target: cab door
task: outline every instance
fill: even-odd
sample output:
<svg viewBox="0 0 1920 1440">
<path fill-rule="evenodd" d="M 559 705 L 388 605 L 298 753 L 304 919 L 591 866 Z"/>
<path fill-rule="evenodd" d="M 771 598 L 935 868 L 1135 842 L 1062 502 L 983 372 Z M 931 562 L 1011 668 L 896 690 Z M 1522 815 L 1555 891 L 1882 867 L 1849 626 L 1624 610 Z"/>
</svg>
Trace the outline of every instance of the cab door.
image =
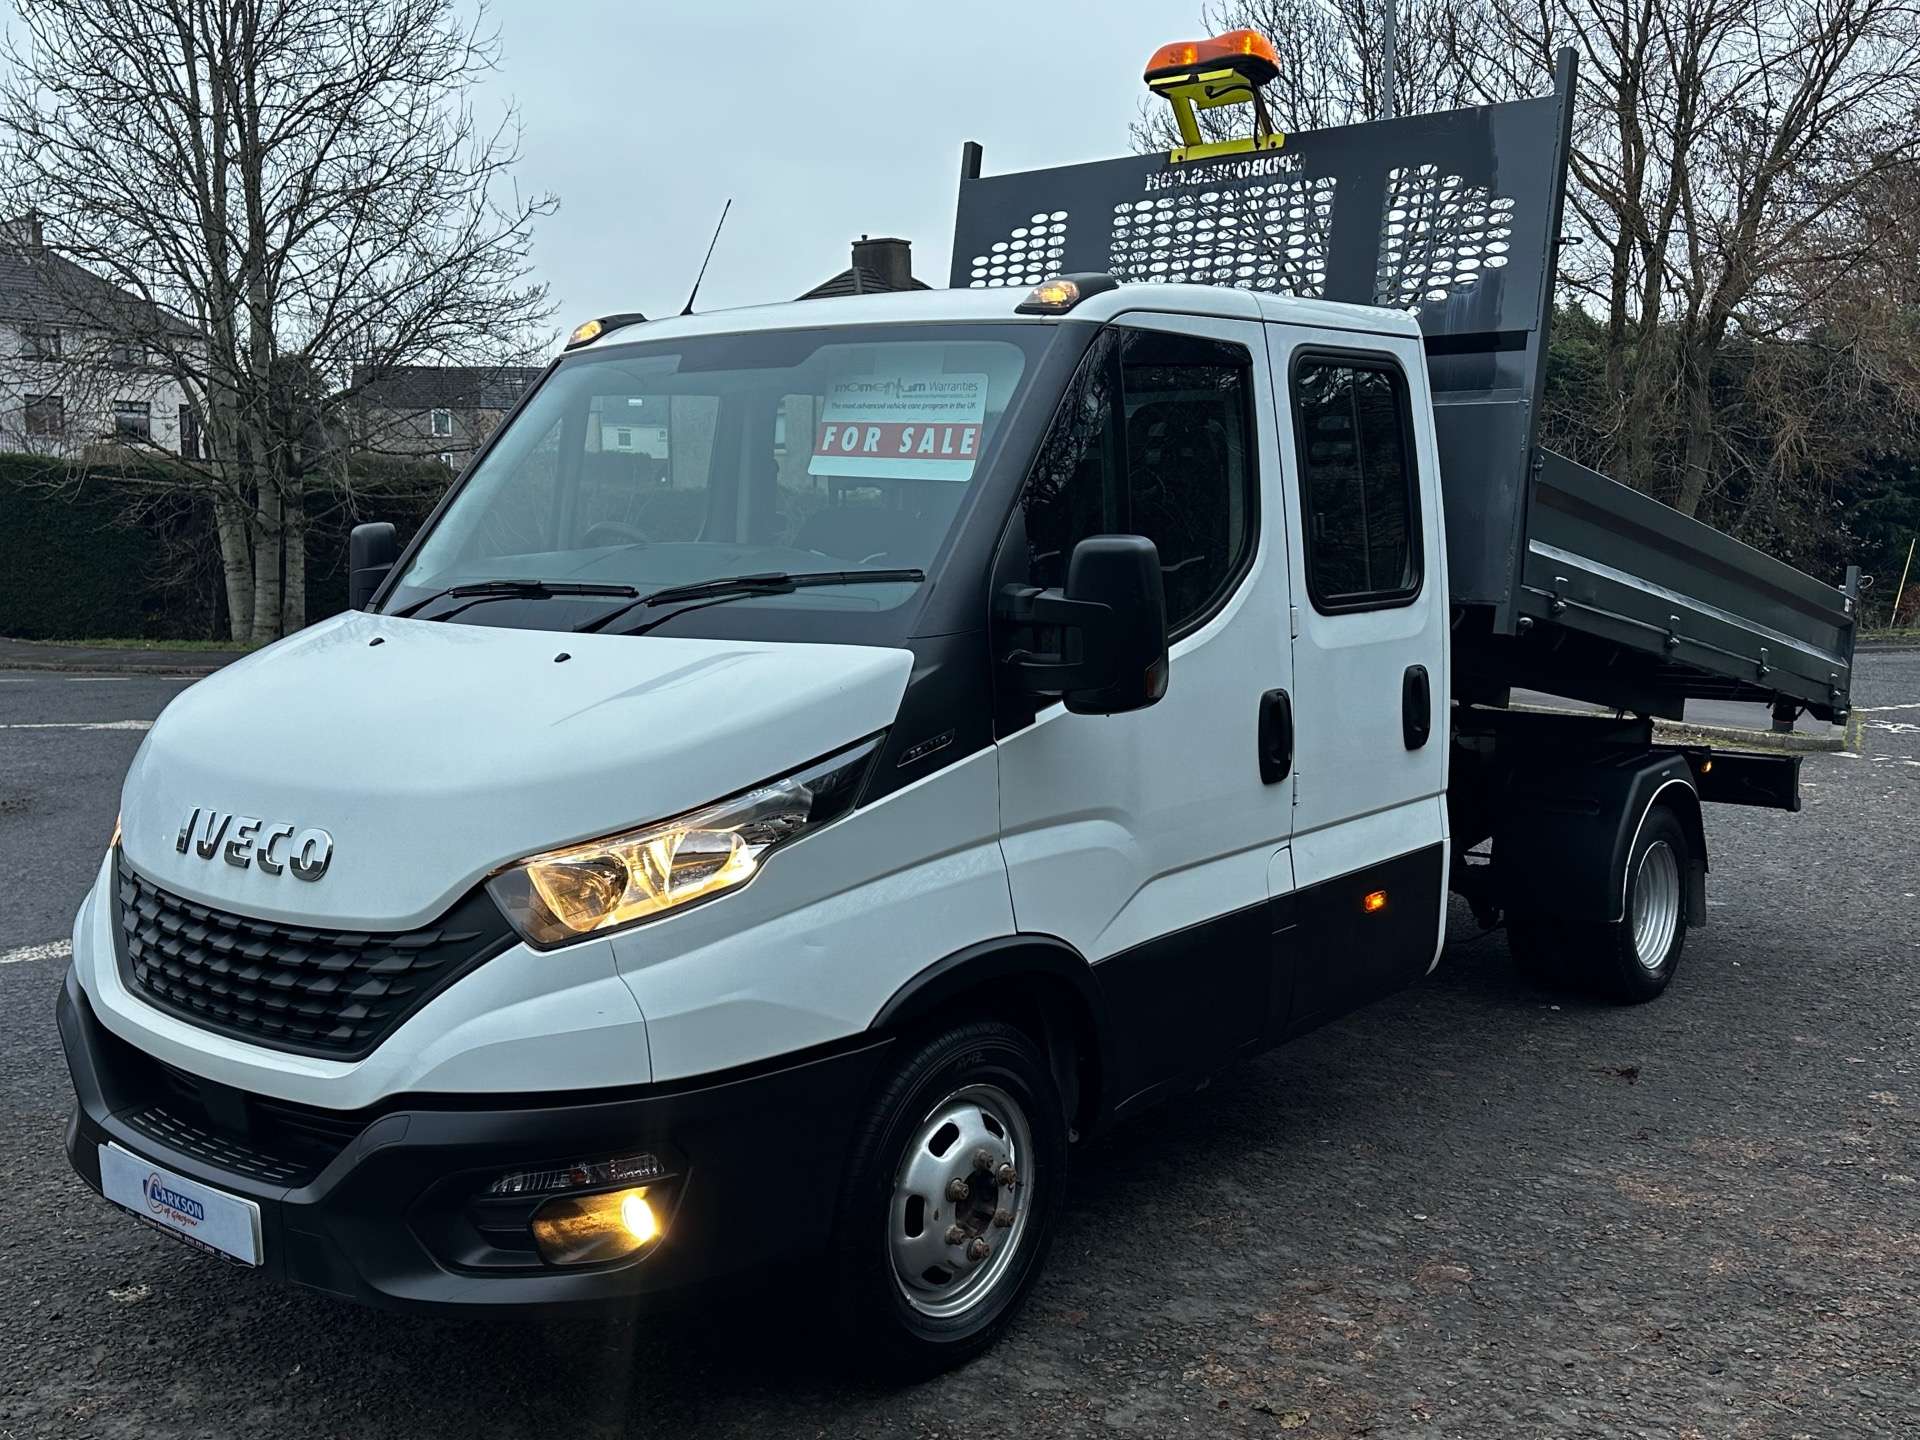
<svg viewBox="0 0 1920 1440">
<path fill-rule="evenodd" d="M 1268 330 L 1273 372 L 1282 398 L 1275 417 L 1283 431 L 1284 491 L 1292 548 L 1289 582 L 1294 616 L 1295 780 L 1292 853 L 1295 931 L 1302 956 L 1292 1028 L 1308 1028 L 1422 976 L 1436 960 L 1443 927 L 1448 853 L 1445 799 L 1448 748 L 1447 593 L 1438 472 L 1423 353 L 1418 340 L 1275 324 Z"/>
<path fill-rule="evenodd" d="M 1000 577 L 1042 586 L 1061 585 L 1073 544 L 1094 533 L 1134 533 L 1156 542 L 1164 579 L 1171 639 L 1169 687 L 1158 703 L 1117 716 L 1072 715 L 1057 703 L 1024 712 L 1002 701 L 999 766 L 1003 845 L 1019 929 L 1064 940 L 1093 963 L 1119 1041 L 1113 1092 L 1118 1103 L 1206 1074 L 1266 1035 L 1273 1010 L 1290 996 L 1291 976 L 1275 966 L 1269 882 L 1293 819 L 1291 769 L 1274 753 L 1277 700 L 1291 690 L 1286 539 L 1275 523 L 1283 503 L 1266 341 L 1259 323 L 1139 312 L 1099 336 L 1036 459 L 1002 553 Z"/>
</svg>

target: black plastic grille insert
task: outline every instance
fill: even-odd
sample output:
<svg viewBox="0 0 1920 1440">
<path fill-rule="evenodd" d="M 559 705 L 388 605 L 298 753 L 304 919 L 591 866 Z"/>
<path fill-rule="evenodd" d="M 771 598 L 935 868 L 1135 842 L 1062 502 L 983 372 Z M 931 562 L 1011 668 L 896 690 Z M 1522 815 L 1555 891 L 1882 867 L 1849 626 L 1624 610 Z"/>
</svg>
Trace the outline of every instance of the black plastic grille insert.
<svg viewBox="0 0 1920 1440">
<path fill-rule="evenodd" d="M 431 926 L 404 932 L 339 932 L 259 920 L 223 911 L 174 895 L 137 873 L 121 858 L 116 889 L 116 940 L 123 979 L 142 997 L 189 1022 L 268 1047 L 347 1060 L 364 1056 L 439 990 L 512 942 L 506 919 L 481 888 L 476 888 Z"/>
</svg>

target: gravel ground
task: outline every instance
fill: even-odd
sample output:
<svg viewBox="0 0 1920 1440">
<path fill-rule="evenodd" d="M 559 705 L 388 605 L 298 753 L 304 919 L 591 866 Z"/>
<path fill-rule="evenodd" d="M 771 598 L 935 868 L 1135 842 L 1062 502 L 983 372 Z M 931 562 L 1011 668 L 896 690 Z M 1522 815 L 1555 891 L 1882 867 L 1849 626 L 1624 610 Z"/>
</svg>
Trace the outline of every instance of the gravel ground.
<svg viewBox="0 0 1920 1440">
<path fill-rule="evenodd" d="M 70 1176 L 58 1146 L 69 1098 L 50 1013 L 64 960 L 7 958 L 61 937 L 105 838 L 137 731 L 5 728 L 26 723 L 145 720 L 184 682 L 23 679 L 0 683 L 0 873 L 16 879 L 0 917 L 0 1080 L 13 1102 L 0 1117 L 0 1440 L 33 1436 L 767 1436 L 1127 1435 L 1840 1437 L 1920 1434 L 1920 784 L 1920 653 L 1863 655 L 1855 694 L 1867 722 L 1862 751 L 1807 760 L 1804 814 L 1711 809 L 1713 924 L 1691 937 L 1682 973 L 1661 1003 L 1623 1011 L 1529 988 L 1513 978 L 1501 936 L 1477 939 L 1463 914 L 1439 972 L 1424 985 L 1259 1060 L 1083 1149 L 1050 1270 L 1008 1341 L 967 1371 L 903 1391 L 864 1388 L 837 1378 L 814 1290 L 796 1275 L 749 1299 L 677 1314 L 517 1323 L 419 1323 L 270 1288 L 123 1221 Z"/>
</svg>

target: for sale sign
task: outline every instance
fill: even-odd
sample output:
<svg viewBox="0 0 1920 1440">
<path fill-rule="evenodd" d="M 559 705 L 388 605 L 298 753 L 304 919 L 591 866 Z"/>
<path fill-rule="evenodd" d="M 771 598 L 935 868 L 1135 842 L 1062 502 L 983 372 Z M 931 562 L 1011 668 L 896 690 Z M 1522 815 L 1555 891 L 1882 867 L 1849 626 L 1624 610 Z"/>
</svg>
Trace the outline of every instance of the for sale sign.
<svg viewBox="0 0 1920 1440">
<path fill-rule="evenodd" d="M 808 467 L 811 475 L 964 481 L 971 477 L 981 445 L 988 381 L 986 374 L 873 374 L 842 376 L 833 380 L 826 396 Z"/>
</svg>

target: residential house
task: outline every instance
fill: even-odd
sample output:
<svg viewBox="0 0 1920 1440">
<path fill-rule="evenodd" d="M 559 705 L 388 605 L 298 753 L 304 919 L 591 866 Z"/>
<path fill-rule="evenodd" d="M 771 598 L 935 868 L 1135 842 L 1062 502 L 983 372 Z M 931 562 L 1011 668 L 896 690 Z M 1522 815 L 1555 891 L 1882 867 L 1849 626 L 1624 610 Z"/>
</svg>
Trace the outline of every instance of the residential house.
<svg viewBox="0 0 1920 1440">
<path fill-rule="evenodd" d="M 474 367 L 400 365 L 356 370 L 353 380 L 354 445 L 363 451 L 417 458 L 437 458 L 455 470 L 464 466 L 543 371 L 538 367 L 506 366 Z"/>
<path fill-rule="evenodd" d="M 74 456 L 93 446 L 111 444 L 199 457 L 202 446 L 198 415 L 169 358 L 191 353 L 200 333 L 183 319 L 106 281 L 45 245 L 38 216 L 0 223 L 0 450 Z"/>
</svg>

